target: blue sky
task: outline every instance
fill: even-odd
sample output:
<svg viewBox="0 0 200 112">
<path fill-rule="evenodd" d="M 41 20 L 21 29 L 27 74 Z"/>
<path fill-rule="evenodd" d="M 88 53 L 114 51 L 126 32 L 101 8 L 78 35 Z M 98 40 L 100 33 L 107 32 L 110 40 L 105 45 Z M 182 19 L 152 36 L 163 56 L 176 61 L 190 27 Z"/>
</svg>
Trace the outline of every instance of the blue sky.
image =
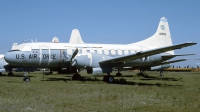
<svg viewBox="0 0 200 112">
<path fill-rule="evenodd" d="M 12 45 L 14 42 L 21 43 L 25 40 L 28 40 L 37 38 L 38 41 L 51 41 L 54 36 L 58 37 L 61 42 L 68 42 L 72 29 L 77 28 L 80 32 L 84 42 L 87 43 L 97 43 L 120 44 L 127 44 L 142 40 L 154 34 L 158 26 L 161 17 L 166 17 L 168 20 L 174 45 L 175 44 L 192 41 L 200 43 L 200 0 L 0 0 L 0 53 L 3 54 L 10 50 Z M 183 66 L 187 65 L 196 66 L 197 61 L 192 59 L 200 58 L 199 48 L 199 44 L 194 46 L 174 51 L 178 54 L 195 53 L 195 56 L 183 57 L 178 58 L 189 58 L 188 62 L 183 62 L 175 64 Z"/>
</svg>

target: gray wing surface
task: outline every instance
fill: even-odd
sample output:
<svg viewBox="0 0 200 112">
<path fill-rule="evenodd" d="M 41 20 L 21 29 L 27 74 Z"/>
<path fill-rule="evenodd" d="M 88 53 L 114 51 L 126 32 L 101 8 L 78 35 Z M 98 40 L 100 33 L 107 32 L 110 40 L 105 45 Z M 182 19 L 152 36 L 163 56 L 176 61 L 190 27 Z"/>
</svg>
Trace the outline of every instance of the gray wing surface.
<svg viewBox="0 0 200 112">
<path fill-rule="evenodd" d="M 99 62 L 100 64 L 117 63 L 122 63 L 127 62 L 132 60 L 141 59 L 141 58 L 157 54 L 162 53 L 167 51 L 176 50 L 174 49 L 179 49 L 190 46 L 197 44 L 197 43 L 192 42 L 188 42 L 186 43 L 185 43 L 174 45 L 163 47 L 155 49 L 148 50 L 135 53 L 136 54 L 127 55 L 118 57 L 114 57 L 110 59 L 104 60 Z"/>
<path fill-rule="evenodd" d="M 161 65 L 174 63 L 184 61 L 188 60 L 185 58 L 186 59 L 181 59 L 169 61 L 164 62 L 160 63 Z"/>
</svg>

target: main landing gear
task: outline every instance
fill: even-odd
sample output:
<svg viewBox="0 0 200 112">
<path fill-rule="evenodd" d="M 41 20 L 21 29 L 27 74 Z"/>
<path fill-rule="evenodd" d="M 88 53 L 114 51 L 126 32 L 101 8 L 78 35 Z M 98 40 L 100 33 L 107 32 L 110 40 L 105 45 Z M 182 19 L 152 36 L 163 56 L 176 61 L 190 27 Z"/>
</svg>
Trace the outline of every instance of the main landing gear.
<svg viewBox="0 0 200 112">
<path fill-rule="evenodd" d="M 109 75 L 107 75 L 103 77 L 103 81 L 110 83 L 113 83 L 114 81 L 114 77 L 110 75 L 110 73 L 106 73 Z"/>
<path fill-rule="evenodd" d="M 121 72 L 120 69 L 118 69 L 118 73 L 116 73 L 117 78 L 118 77 L 122 76 L 123 75 L 119 72 Z"/>
<path fill-rule="evenodd" d="M 72 80 L 82 80 L 82 78 L 80 74 L 76 73 L 72 76 Z"/>
<path fill-rule="evenodd" d="M 14 74 L 10 71 L 8 74 L 8 76 L 13 76 Z"/>
<path fill-rule="evenodd" d="M 160 70 L 160 76 L 163 76 L 163 70 Z"/>
</svg>

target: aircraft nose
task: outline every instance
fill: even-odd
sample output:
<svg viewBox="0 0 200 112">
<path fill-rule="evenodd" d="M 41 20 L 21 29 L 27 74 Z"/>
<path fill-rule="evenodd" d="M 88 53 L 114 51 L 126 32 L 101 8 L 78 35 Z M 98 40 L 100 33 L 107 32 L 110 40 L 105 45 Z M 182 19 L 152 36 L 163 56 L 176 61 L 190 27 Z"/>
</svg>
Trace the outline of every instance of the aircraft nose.
<svg viewBox="0 0 200 112">
<path fill-rule="evenodd" d="M 16 59 L 14 58 L 16 53 L 12 52 L 7 52 L 4 56 L 5 60 L 7 63 L 11 63 L 15 62 Z"/>
</svg>

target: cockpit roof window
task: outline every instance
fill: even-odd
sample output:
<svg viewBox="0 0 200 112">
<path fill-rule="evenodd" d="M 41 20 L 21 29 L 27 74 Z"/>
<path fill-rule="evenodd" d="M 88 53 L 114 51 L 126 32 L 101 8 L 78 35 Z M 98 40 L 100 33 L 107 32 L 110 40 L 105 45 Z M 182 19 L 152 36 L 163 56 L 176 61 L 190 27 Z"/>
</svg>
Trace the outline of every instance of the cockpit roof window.
<svg viewBox="0 0 200 112">
<path fill-rule="evenodd" d="M 31 47 L 29 46 L 23 46 L 22 51 L 31 51 Z"/>
</svg>

